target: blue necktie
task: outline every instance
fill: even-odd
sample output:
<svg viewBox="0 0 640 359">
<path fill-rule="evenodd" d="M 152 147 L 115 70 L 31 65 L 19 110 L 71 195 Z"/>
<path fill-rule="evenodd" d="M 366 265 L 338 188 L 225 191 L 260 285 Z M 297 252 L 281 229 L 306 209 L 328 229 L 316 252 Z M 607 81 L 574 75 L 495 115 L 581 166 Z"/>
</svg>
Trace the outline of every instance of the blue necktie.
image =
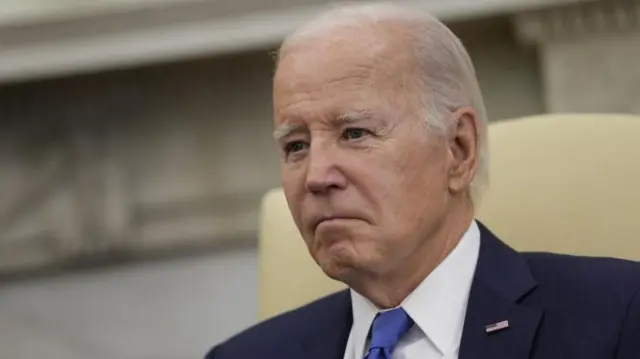
<svg viewBox="0 0 640 359">
<path fill-rule="evenodd" d="M 372 327 L 370 348 L 364 359 L 391 359 L 394 350 L 402 336 L 407 333 L 413 324 L 412 320 L 402 308 L 397 308 L 392 310 L 380 313 L 375 317 Z"/>
</svg>

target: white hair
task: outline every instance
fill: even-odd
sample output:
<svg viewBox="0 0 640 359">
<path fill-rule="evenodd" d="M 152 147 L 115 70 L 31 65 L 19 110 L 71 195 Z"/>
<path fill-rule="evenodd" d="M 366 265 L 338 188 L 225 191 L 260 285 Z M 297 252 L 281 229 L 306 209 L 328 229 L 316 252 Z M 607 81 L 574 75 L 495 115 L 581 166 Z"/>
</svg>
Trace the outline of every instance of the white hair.
<svg viewBox="0 0 640 359">
<path fill-rule="evenodd" d="M 479 119 L 479 154 L 476 175 L 471 185 L 471 198 L 477 204 L 484 189 L 488 185 L 489 175 L 489 157 L 487 139 L 488 120 L 483 98 L 470 57 L 460 39 L 445 25 L 432 15 L 414 8 L 391 3 L 380 2 L 376 3 L 342 4 L 326 12 L 300 28 L 286 38 L 280 48 L 278 59 L 282 58 L 288 49 L 306 40 L 322 36 L 332 29 L 347 27 L 356 29 L 382 23 L 399 22 L 406 26 L 407 33 L 420 69 L 419 80 L 424 93 L 420 96 L 424 99 L 427 126 L 443 134 L 449 134 L 456 124 L 451 115 L 457 109 L 468 106 L 475 110 Z"/>
</svg>

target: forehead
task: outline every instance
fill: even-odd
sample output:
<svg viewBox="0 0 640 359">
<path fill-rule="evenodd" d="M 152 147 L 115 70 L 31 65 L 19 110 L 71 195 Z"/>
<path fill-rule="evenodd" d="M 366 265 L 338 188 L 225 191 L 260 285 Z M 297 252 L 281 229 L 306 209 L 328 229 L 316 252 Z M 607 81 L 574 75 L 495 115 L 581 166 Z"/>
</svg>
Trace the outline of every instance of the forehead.
<svg viewBox="0 0 640 359">
<path fill-rule="evenodd" d="M 285 112 L 301 107 L 306 103 L 321 101 L 327 105 L 360 101 L 373 101 L 372 93 L 391 92 L 409 87 L 410 77 L 410 56 L 405 43 L 397 36 L 383 28 L 370 28 L 356 32 L 348 28 L 341 28 L 332 31 L 320 37 L 302 41 L 287 49 L 282 55 L 274 80 L 274 97 L 276 120 Z"/>
</svg>

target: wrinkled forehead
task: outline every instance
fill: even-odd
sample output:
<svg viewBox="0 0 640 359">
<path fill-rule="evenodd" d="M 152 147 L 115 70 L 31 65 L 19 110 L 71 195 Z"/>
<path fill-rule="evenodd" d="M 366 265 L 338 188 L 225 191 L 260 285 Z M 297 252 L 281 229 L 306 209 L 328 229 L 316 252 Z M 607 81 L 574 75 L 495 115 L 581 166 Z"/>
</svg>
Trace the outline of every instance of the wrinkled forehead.
<svg viewBox="0 0 640 359">
<path fill-rule="evenodd" d="M 369 81 L 368 85 L 381 84 L 391 85 L 395 82 L 401 82 L 410 77 L 411 58 L 409 48 L 406 42 L 398 31 L 394 31 L 393 26 L 379 26 L 359 27 L 355 28 L 344 26 L 333 29 L 324 34 L 299 40 L 283 49 L 274 80 L 274 95 L 276 102 L 280 97 L 301 91 L 313 91 L 339 84 L 348 86 L 354 82 L 360 83 Z"/>
<path fill-rule="evenodd" d="M 351 110 L 367 110 L 376 107 L 382 112 L 388 107 L 387 102 L 395 102 L 400 93 L 404 96 L 411 91 L 413 80 L 407 48 L 394 33 L 375 28 L 371 29 L 359 28 L 357 32 L 346 27 L 333 30 L 321 36 L 300 41 L 288 47 L 281 57 L 274 79 L 274 112 L 276 125 L 300 114 L 308 115 L 307 110 L 312 109 L 324 115 L 329 115 Z M 383 104 L 378 100 L 382 97 L 386 99 Z"/>
</svg>

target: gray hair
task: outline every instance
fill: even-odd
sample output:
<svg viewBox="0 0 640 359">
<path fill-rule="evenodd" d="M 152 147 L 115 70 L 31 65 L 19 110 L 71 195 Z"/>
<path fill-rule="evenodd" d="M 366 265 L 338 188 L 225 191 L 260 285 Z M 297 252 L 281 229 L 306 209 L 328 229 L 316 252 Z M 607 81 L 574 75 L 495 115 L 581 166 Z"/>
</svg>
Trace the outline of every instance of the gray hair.
<svg viewBox="0 0 640 359">
<path fill-rule="evenodd" d="M 452 113 L 462 107 L 469 106 L 475 110 L 479 118 L 479 153 L 477 173 L 471 185 L 471 195 L 474 203 L 478 203 L 481 195 L 489 180 L 489 158 L 487 138 L 488 119 L 483 98 L 469 54 L 460 40 L 450 29 L 435 17 L 425 12 L 406 6 L 383 2 L 379 3 L 342 4 L 326 12 L 300 28 L 286 38 L 280 48 L 278 59 L 282 58 L 288 49 L 303 41 L 316 37 L 320 37 L 331 29 L 342 27 L 358 28 L 381 22 L 400 22 L 407 25 L 408 34 L 413 44 L 412 49 L 421 69 L 419 78 L 424 91 L 422 95 L 425 105 L 427 126 L 444 135 L 449 134 L 456 124 L 451 118 Z"/>
</svg>

